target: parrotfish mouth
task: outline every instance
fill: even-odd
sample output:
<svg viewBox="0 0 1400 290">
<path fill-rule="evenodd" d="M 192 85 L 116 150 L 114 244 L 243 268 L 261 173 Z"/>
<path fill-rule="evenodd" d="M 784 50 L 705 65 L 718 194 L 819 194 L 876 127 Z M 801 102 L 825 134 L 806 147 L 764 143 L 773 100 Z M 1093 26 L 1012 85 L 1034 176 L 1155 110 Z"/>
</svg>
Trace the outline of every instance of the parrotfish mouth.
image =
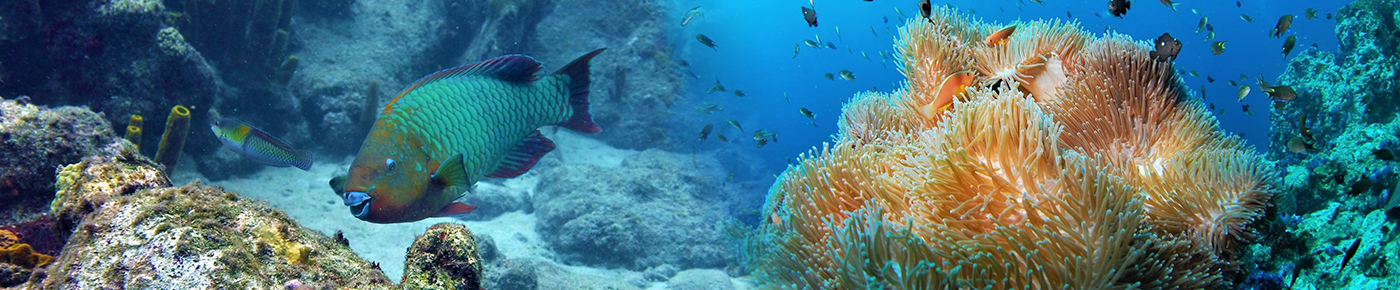
<svg viewBox="0 0 1400 290">
<path fill-rule="evenodd" d="M 361 218 L 365 217 L 368 212 L 369 207 L 368 206 L 374 198 L 364 192 L 354 191 L 349 191 L 344 193 L 343 197 L 345 206 L 350 206 L 351 213 L 356 217 Z"/>
</svg>

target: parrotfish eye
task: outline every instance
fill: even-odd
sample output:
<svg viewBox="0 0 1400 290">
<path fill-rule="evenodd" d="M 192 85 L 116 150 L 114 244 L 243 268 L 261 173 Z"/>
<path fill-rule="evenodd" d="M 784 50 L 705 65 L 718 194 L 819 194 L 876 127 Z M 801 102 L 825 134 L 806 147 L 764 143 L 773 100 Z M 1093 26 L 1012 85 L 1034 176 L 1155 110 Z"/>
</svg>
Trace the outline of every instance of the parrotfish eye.
<svg viewBox="0 0 1400 290">
<path fill-rule="evenodd" d="M 394 170 L 395 168 L 396 163 L 394 159 L 390 158 L 388 159 L 386 159 L 386 168 L 389 170 Z"/>
</svg>

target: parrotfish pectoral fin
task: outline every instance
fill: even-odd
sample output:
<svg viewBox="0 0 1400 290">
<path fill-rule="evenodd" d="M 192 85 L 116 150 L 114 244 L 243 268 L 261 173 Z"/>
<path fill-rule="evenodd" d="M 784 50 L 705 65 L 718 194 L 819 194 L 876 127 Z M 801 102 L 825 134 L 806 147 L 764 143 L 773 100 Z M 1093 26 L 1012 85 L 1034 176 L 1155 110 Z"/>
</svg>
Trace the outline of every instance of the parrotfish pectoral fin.
<svg viewBox="0 0 1400 290">
<path fill-rule="evenodd" d="M 554 73 L 556 75 L 566 75 L 570 78 L 569 91 L 569 102 L 573 110 L 573 117 L 559 125 L 573 130 L 586 133 L 596 133 L 602 130 L 593 120 L 589 108 L 589 102 L 588 98 L 590 78 L 589 63 L 591 59 L 607 49 L 603 48 L 591 52 L 578 58 Z"/>
<path fill-rule="evenodd" d="M 439 212 L 434 215 L 434 217 L 447 217 L 460 215 L 465 214 L 472 211 L 478 207 L 469 205 L 459 202 L 453 202 L 440 210 Z"/>
<path fill-rule="evenodd" d="M 338 196 L 344 192 L 347 176 L 336 176 L 329 181 L 330 186 L 336 194 Z"/>
<path fill-rule="evenodd" d="M 467 176 L 463 162 L 463 156 L 459 153 L 449 158 L 440 165 L 437 171 L 431 175 L 431 180 L 434 184 L 442 186 L 445 188 L 451 188 L 457 186 L 469 186 L 471 182 Z"/>
<path fill-rule="evenodd" d="M 546 154 L 556 148 L 555 143 L 541 134 L 537 129 L 530 135 L 524 139 L 518 147 L 507 153 L 505 157 L 495 170 L 487 175 L 488 177 L 499 178 L 509 178 L 518 176 L 527 172 Z"/>
</svg>

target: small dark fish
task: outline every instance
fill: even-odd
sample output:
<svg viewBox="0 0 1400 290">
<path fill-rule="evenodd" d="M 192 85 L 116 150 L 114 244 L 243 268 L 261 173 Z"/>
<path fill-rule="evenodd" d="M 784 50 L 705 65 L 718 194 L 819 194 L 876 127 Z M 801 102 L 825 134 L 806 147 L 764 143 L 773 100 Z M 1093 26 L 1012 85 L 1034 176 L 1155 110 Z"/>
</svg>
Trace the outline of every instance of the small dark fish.
<svg viewBox="0 0 1400 290">
<path fill-rule="evenodd" d="M 1325 19 L 1330 20 L 1334 19 L 1332 13 L 1326 13 L 1325 15 Z"/>
<path fill-rule="evenodd" d="M 822 48 L 822 45 L 812 40 L 804 40 L 803 44 L 813 48 L 818 48 L 818 49 Z"/>
<path fill-rule="evenodd" d="M 840 78 L 844 80 L 851 81 L 856 79 L 856 78 L 851 71 L 842 69 L 839 73 Z"/>
<path fill-rule="evenodd" d="M 1242 112 L 1246 113 L 1248 115 L 1253 115 L 1253 111 L 1252 113 L 1249 109 L 1250 106 L 1246 104 L 1244 105 L 1242 105 Z"/>
<path fill-rule="evenodd" d="M 727 120 L 728 124 L 734 127 L 740 131 L 741 133 L 744 132 L 744 128 L 743 130 L 742 127 L 737 121 L 731 120 Z"/>
<path fill-rule="evenodd" d="M 1073 17 L 1070 11 L 1066 11 L 1066 14 L 1067 18 L 1073 18 Z"/>
<path fill-rule="evenodd" d="M 1199 77 L 1199 72 L 1195 70 L 1191 70 L 1193 71 L 1189 71 L 1187 74 L 1193 77 Z"/>
<path fill-rule="evenodd" d="M 834 80 L 835 78 L 835 74 L 831 73 L 826 73 L 825 72 L 824 77 L 829 80 Z"/>
<path fill-rule="evenodd" d="M 707 124 L 707 125 L 703 127 L 701 131 L 699 136 L 698 141 L 702 141 L 706 140 L 708 136 L 709 136 L 713 129 L 713 125 L 711 124 Z"/>
<path fill-rule="evenodd" d="M 1278 21 L 1275 28 L 1271 32 L 1271 37 L 1279 37 L 1285 33 L 1290 27 L 1294 17 L 1294 15 L 1288 14 L 1282 16 Z"/>
<path fill-rule="evenodd" d="M 805 7 L 800 7 L 805 20 L 809 27 L 817 27 L 818 25 L 817 18 L 817 14 L 815 10 L 811 8 Z"/>
<path fill-rule="evenodd" d="M 1242 5 L 1240 1 L 1236 1 L 1236 3 L 1237 7 L 1241 7 L 1241 5 Z"/>
<path fill-rule="evenodd" d="M 678 59 L 677 61 L 677 65 L 683 67 L 689 67 L 690 65 L 688 61 L 682 59 Z"/>
<path fill-rule="evenodd" d="M 1283 45 L 1283 49 L 1282 53 L 1284 57 L 1288 56 L 1295 45 L 1297 40 L 1296 35 L 1292 35 L 1286 39 Z"/>
<path fill-rule="evenodd" d="M 1249 22 L 1254 22 L 1254 19 L 1250 16 L 1245 14 L 1241 14 L 1240 17 L 1243 20 Z"/>
<path fill-rule="evenodd" d="M 886 16 L 882 16 L 883 20 L 883 23 L 888 24 L 889 20 L 888 22 L 888 17 Z"/>
<path fill-rule="evenodd" d="M 726 143 L 730 142 L 730 139 L 721 133 L 716 133 L 716 139 L 722 142 L 726 142 Z"/>
<path fill-rule="evenodd" d="M 715 104 L 708 102 L 704 102 L 704 106 L 694 106 L 698 113 L 705 114 L 710 114 L 715 111 L 723 111 L 724 109 L 719 107 Z"/>
<path fill-rule="evenodd" d="M 707 95 L 708 94 L 716 92 L 726 92 L 727 90 L 720 82 L 717 78 L 716 81 L 714 85 L 707 91 Z"/>
<path fill-rule="evenodd" d="M 1272 99 L 1276 100 L 1287 101 L 1291 101 L 1297 99 L 1297 94 L 1295 90 L 1289 86 L 1274 86 L 1268 93 Z"/>
<path fill-rule="evenodd" d="M 735 96 L 740 97 L 744 97 L 747 95 L 741 90 L 734 90 L 733 92 Z"/>
<path fill-rule="evenodd" d="M 716 45 L 715 44 L 712 39 L 703 34 L 696 34 L 696 39 L 701 43 L 717 51 Z"/>
<path fill-rule="evenodd" d="M 700 9 L 701 6 L 697 6 L 692 8 L 685 13 L 680 26 L 684 26 L 691 22 L 694 18 L 698 16 L 703 17 L 703 13 Z"/>
<path fill-rule="evenodd" d="M 1175 59 L 1181 50 L 1182 45 L 1180 41 L 1174 38 L 1169 33 L 1165 33 L 1158 37 L 1155 42 L 1155 50 L 1150 52 L 1151 57 L 1159 61 L 1171 61 Z"/>
<path fill-rule="evenodd" d="M 797 57 L 800 50 L 800 46 L 799 44 L 795 44 L 792 58 L 796 58 Z"/>
<path fill-rule="evenodd" d="M 1108 3 L 1108 7 L 1110 14 L 1117 17 L 1122 18 L 1122 15 L 1126 14 L 1130 8 L 1131 2 L 1124 0 L 1110 0 Z"/>
<path fill-rule="evenodd" d="M 693 73 L 690 69 L 686 68 L 681 68 L 680 70 L 685 73 L 689 76 L 693 78 L 698 80 L 698 76 Z"/>
<path fill-rule="evenodd" d="M 1307 20 L 1312 20 L 1317 17 L 1317 11 L 1312 8 L 1308 8 L 1304 11 L 1304 15 Z"/>
<path fill-rule="evenodd" d="M 1228 80 L 1227 83 L 1231 86 L 1238 86 L 1238 83 L 1234 80 Z"/>
<path fill-rule="evenodd" d="M 1202 16 L 1202 17 L 1198 24 L 1198 27 L 1195 33 L 1199 34 L 1204 31 L 1205 31 L 1206 26 L 1210 23 L 1208 23 L 1208 17 L 1206 16 Z"/>
<path fill-rule="evenodd" d="M 921 0 L 918 5 L 922 16 L 924 19 L 931 21 L 930 17 L 931 13 L 931 4 L 929 0 Z"/>
<path fill-rule="evenodd" d="M 1348 249 L 1340 267 L 1337 272 L 1340 272 L 1345 269 L 1346 266 L 1356 253 L 1359 247 L 1361 241 L 1358 237 L 1358 239 L 1354 241 Z"/>
<path fill-rule="evenodd" d="M 1214 31 L 1213 24 L 1209 24 L 1209 23 L 1205 25 L 1206 31 L 1210 31 L 1212 32 Z"/>
<path fill-rule="evenodd" d="M 1219 55 L 1223 53 L 1225 49 L 1225 41 L 1216 41 L 1212 43 L 1210 48 L 1212 53 L 1215 55 Z"/>
<path fill-rule="evenodd" d="M 1173 11 L 1177 11 L 1177 10 L 1176 6 L 1180 3 L 1174 3 L 1169 0 L 1159 0 L 1162 4 L 1168 7 Z"/>
<path fill-rule="evenodd" d="M 829 42 L 826 43 L 826 47 L 833 50 L 837 49 L 837 46 L 832 42 L 827 41 Z"/>
<path fill-rule="evenodd" d="M 1216 79 L 1212 79 L 1214 78 L 1210 76 L 1207 76 L 1207 80 L 1209 83 L 1213 83 L 1215 80 Z"/>
<path fill-rule="evenodd" d="M 799 108 L 799 112 L 804 116 L 810 119 L 814 119 L 814 114 L 809 110 L 805 108 Z"/>
</svg>

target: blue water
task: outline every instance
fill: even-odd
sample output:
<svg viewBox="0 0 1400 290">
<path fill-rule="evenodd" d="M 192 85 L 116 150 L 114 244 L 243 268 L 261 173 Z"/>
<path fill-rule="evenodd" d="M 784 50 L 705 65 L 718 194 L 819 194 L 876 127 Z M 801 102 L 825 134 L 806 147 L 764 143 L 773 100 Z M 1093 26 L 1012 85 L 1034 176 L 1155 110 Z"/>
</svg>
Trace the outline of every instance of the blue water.
<svg viewBox="0 0 1400 290">
<path fill-rule="evenodd" d="M 895 11 L 897 7 L 906 17 L 920 17 L 916 1 L 815 1 L 819 27 L 807 27 L 798 6 L 809 6 L 809 1 L 675 1 L 670 11 L 677 25 L 686 11 L 699 4 L 705 16 L 674 31 L 678 57 L 689 61 L 699 79 L 682 78 L 690 83 L 686 102 L 671 108 L 679 114 L 699 115 L 691 108 L 707 100 L 726 109 L 705 118 L 719 129 L 727 119 L 737 120 L 746 130 L 763 129 L 777 132 L 781 141 L 758 149 L 765 157 L 764 162 L 780 166 L 788 158 L 819 146 L 836 133 L 841 104 L 860 91 L 892 92 L 904 78 L 893 61 L 883 64 L 877 52 L 894 53 L 893 44 L 905 18 Z M 1074 20 L 1097 38 L 1107 29 L 1147 42 L 1166 32 L 1183 42 L 1183 48 L 1175 62 L 1178 71 L 1199 71 L 1199 77 L 1181 74 L 1188 87 L 1198 96 L 1204 84 L 1205 100 L 1226 112 L 1217 115 L 1225 131 L 1244 135 L 1247 142 L 1261 150 L 1266 146 L 1270 101 L 1257 87 L 1241 102 L 1237 100 L 1236 88 L 1227 84 L 1228 79 L 1253 86 L 1261 74 L 1272 85 L 1288 63 L 1281 53 L 1283 40 L 1293 34 L 1299 38 L 1290 58 L 1314 45 L 1325 51 L 1336 51 L 1335 21 L 1324 18 L 1344 5 L 1346 1 L 1240 1 L 1240 7 L 1233 1 L 1184 1 L 1175 12 L 1156 1 L 1137 1 L 1122 19 L 1107 14 L 1107 1 L 1045 1 L 1044 6 L 1030 1 L 989 0 L 985 1 L 934 1 L 934 5 L 949 4 L 989 22 L 1004 23 L 1054 18 Z M 1205 33 L 1195 34 L 1201 15 L 1208 16 L 1216 35 L 1214 41 L 1227 41 L 1223 55 L 1212 55 Z M 803 47 L 796 58 L 792 57 L 793 45 L 819 36 L 822 42 L 835 42 L 837 50 Z M 1268 35 L 1281 15 L 1295 14 L 1293 25 L 1283 37 L 1272 38 Z M 718 78 L 729 90 L 743 89 L 749 97 L 739 98 L 730 93 L 704 94 Z M 844 69 L 854 72 L 855 81 L 828 80 L 822 75 Z M 700 32 L 715 40 L 717 51 L 700 44 L 693 35 Z M 815 112 L 817 128 L 797 112 L 801 106 Z M 695 136 L 704 124 L 694 124 L 683 136 Z M 1307 7 L 1318 11 L 1315 19 L 1307 20 L 1303 15 Z M 747 134 L 739 144 L 755 149 Z M 1248 105 L 1252 115 L 1244 114 L 1241 105 Z M 1254 22 L 1242 20 L 1241 13 L 1251 16 Z M 784 92 L 790 97 L 790 105 L 782 99 Z M 860 53 L 866 52 L 871 60 L 864 59 Z M 1206 82 L 1209 75 L 1215 82 Z"/>
</svg>

